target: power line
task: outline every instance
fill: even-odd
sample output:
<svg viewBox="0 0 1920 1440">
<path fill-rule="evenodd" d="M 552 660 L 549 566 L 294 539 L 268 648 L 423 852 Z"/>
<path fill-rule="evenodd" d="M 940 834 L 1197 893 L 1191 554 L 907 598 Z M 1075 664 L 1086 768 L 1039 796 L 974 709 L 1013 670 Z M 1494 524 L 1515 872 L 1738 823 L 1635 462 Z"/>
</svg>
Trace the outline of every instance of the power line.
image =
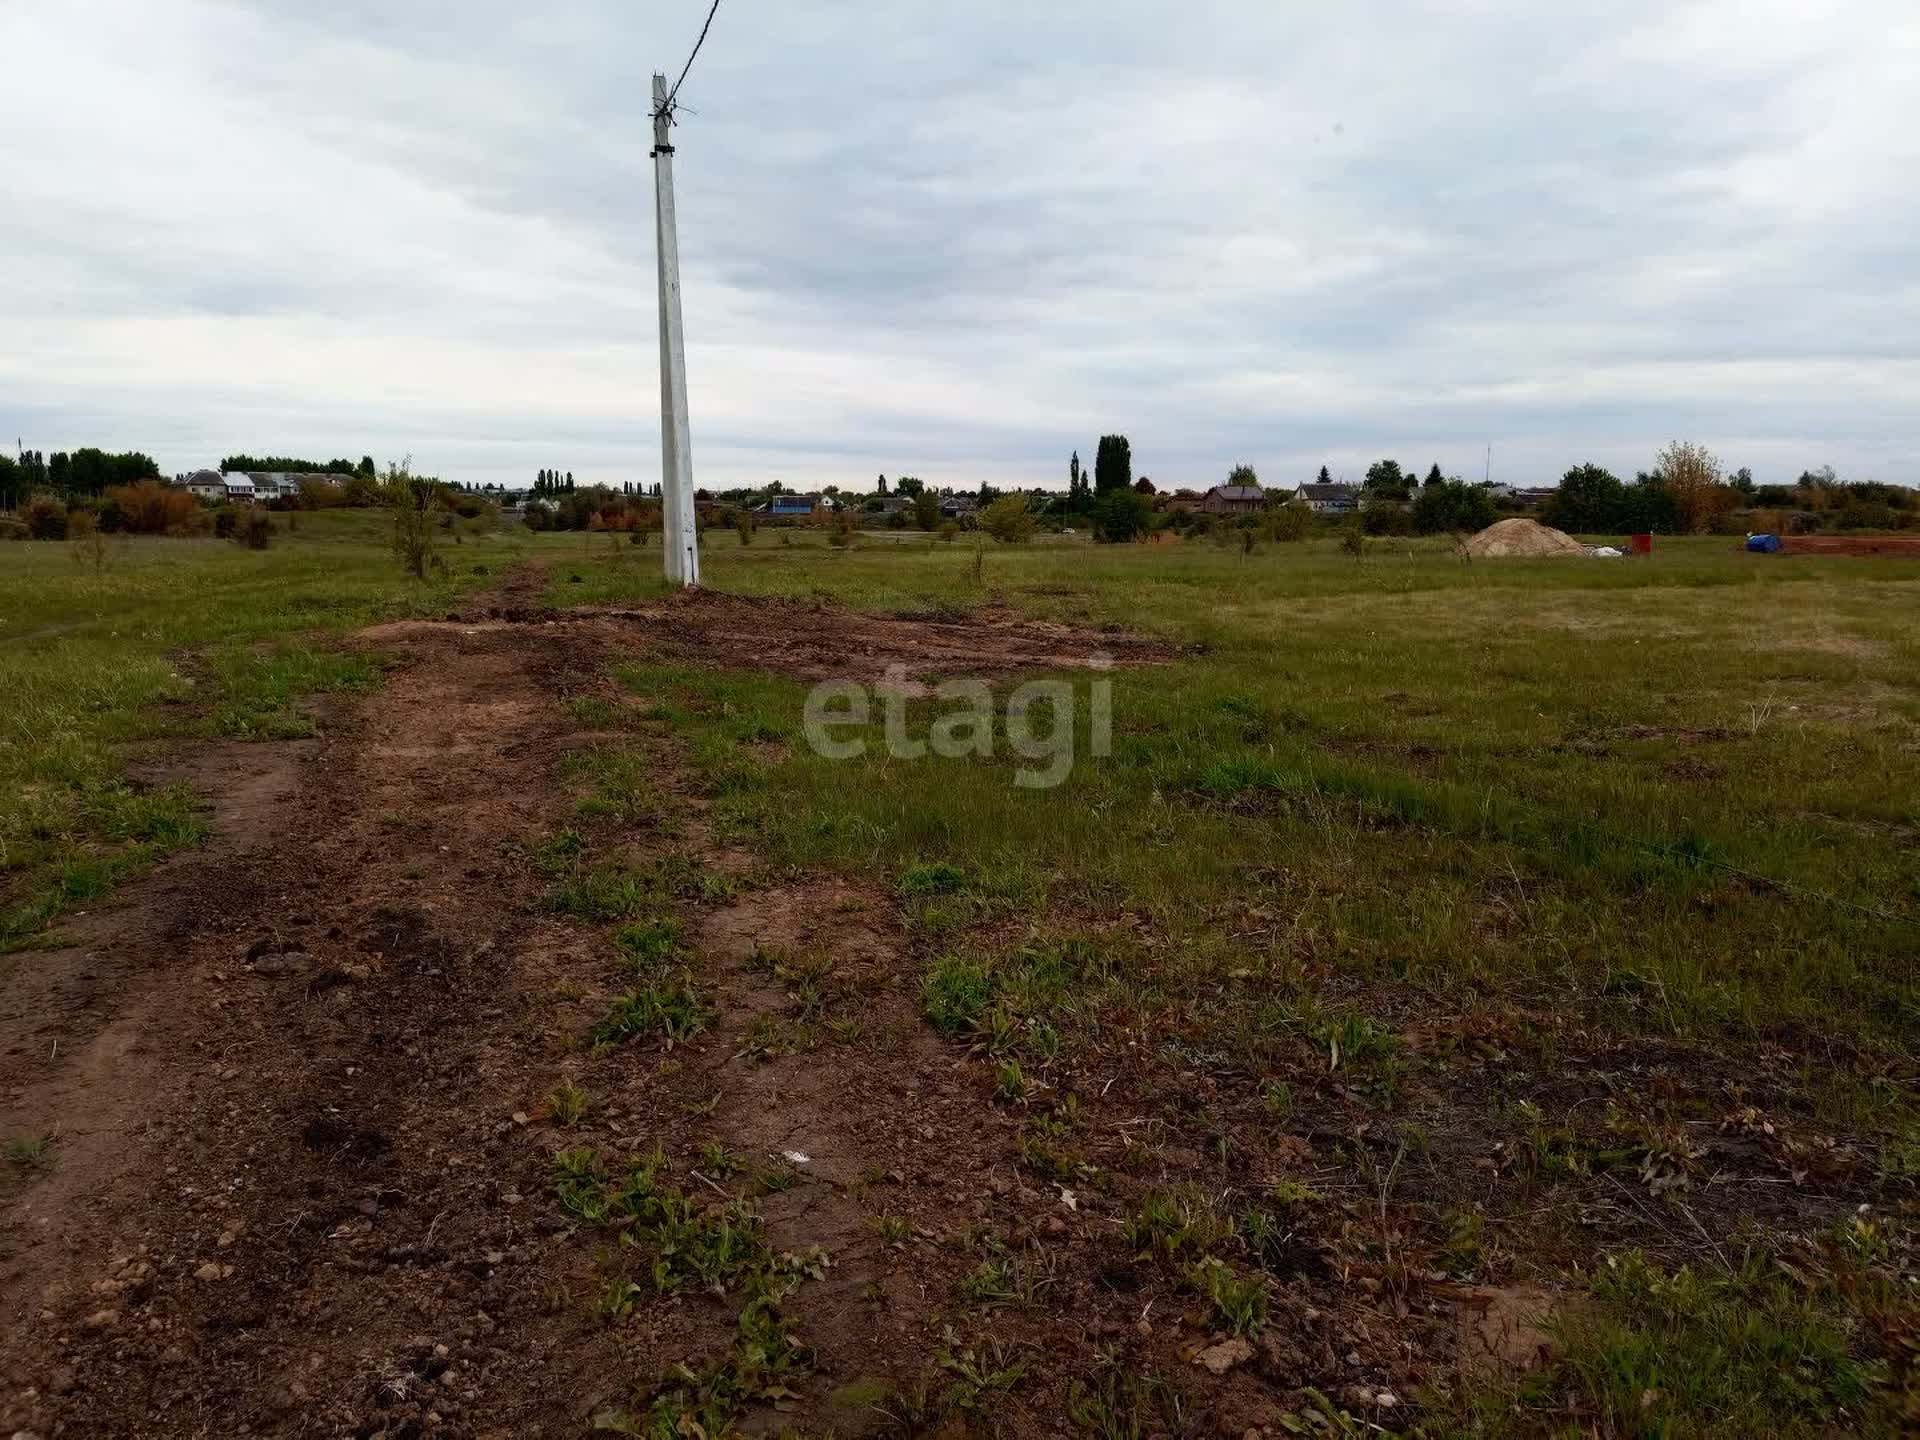
<svg viewBox="0 0 1920 1440">
<path fill-rule="evenodd" d="M 662 106 L 664 110 L 671 111 L 679 88 L 685 79 L 706 38 L 720 0 L 714 0 L 695 45 L 679 77 L 669 91 Z"/>
</svg>

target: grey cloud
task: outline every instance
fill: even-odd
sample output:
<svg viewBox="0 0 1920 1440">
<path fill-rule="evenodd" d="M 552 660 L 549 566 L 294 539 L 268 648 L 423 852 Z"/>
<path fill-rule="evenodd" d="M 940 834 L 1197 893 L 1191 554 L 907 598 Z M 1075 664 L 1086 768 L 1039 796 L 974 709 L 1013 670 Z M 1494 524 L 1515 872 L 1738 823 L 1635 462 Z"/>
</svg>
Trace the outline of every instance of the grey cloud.
<svg viewBox="0 0 1920 1440">
<path fill-rule="evenodd" d="M 1247 3 L 802 7 L 724 0 L 677 138 L 697 461 L 701 483 L 729 484 L 777 470 L 855 484 L 906 469 L 955 483 L 1059 482 L 1067 451 L 1120 427 L 1156 479 L 1204 484 L 1241 458 L 1281 477 L 1370 452 L 1476 472 L 1487 440 L 1535 481 L 1589 456 L 1630 471 L 1663 439 L 1693 434 L 1760 470 L 1831 461 L 1847 472 L 1920 482 L 1920 325 L 1912 249 L 1920 97 L 1897 70 L 1920 25 L 1904 0 L 1843 0 L 1818 18 L 1790 0 L 1710 0 L 1512 7 L 1371 2 L 1318 13 Z M 18 0 L 0 26 L 28 27 L 53 66 L 145 72 L 153 87 L 124 113 L 46 118 L 0 104 L 9 134 L 30 118 L 52 138 L 0 158 L 0 179 L 32 214 L 0 228 L 0 274 L 38 277 L 6 307 L 29 318 L 0 361 L 48 448 L 97 440 L 162 447 L 178 469 L 232 449 L 360 449 L 381 438 L 462 479 L 519 479 L 530 462 L 616 478 L 650 478 L 656 459 L 648 71 L 678 67 L 704 4 L 371 3 Z M 136 124 L 148 134 L 154 186 L 115 168 L 115 127 Z M 140 350 L 192 319 L 195 383 Z M 174 35 L 139 55 L 114 42 L 116 20 Z M 243 388 L 220 382 L 219 346 L 259 357 Z M 203 231 L 166 211 L 169 191 L 206 204 Z"/>
</svg>

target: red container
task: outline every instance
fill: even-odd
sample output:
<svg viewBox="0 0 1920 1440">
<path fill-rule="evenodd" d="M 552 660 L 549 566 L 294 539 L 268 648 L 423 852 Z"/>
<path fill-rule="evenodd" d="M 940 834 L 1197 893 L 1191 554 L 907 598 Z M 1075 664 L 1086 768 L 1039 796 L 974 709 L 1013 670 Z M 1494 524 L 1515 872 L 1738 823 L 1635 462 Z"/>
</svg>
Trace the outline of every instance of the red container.
<svg viewBox="0 0 1920 1440">
<path fill-rule="evenodd" d="M 1651 555 L 1654 537 L 1649 533 L 1642 533 L 1629 536 L 1629 552 L 1636 555 Z"/>
</svg>

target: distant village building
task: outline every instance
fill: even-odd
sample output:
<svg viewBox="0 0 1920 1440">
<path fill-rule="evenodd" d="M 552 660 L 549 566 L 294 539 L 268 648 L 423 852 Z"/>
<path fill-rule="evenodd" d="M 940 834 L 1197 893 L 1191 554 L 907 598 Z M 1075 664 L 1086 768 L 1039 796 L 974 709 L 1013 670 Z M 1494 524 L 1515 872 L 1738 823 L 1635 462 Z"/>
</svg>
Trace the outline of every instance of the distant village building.
<svg viewBox="0 0 1920 1440">
<path fill-rule="evenodd" d="M 1359 504 L 1359 492 L 1357 487 L 1341 483 L 1313 483 L 1300 485 L 1291 498 L 1319 514 L 1349 512 L 1357 509 Z"/>
<path fill-rule="evenodd" d="M 228 472 L 223 476 L 224 484 L 224 498 L 230 502 L 241 503 L 253 503 L 257 497 L 257 491 L 250 476 L 240 472 Z"/>
<path fill-rule="evenodd" d="M 946 519 L 960 519 L 975 514 L 979 507 L 976 499 L 971 496 L 955 495 L 942 498 L 938 507 L 940 515 Z"/>
<path fill-rule="evenodd" d="M 817 494 L 784 494 L 772 496 L 760 511 L 770 519 L 807 520 L 824 515 L 826 508 L 821 496 Z"/>
<path fill-rule="evenodd" d="M 207 503 L 218 503 L 226 498 L 226 477 L 216 470 L 202 469 L 186 477 L 183 483 L 186 490 L 196 498 Z"/>
<path fill-rule="evenodd" d="M 1226 485 L 1212 487 L 1202 499 L 1198 508 L 1208 514 L 1241 514 L 1257 512 L 1265 507 L 1268 498 L 1266 492 L 1257 485 Z"/>
</svg>

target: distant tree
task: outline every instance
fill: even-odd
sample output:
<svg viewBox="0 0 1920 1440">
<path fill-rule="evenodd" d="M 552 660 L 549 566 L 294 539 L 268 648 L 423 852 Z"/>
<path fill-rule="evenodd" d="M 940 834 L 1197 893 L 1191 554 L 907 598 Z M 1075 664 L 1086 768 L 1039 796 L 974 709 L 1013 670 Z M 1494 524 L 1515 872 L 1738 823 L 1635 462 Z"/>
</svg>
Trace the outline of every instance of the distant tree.
<svg viewBox="0 0 1920 1440">
<path fill-rule="evenodd" d="M 0 508 L 15 509 L 25 498 L 25 472 L 13 456 L 0 454 Z"/>
<path fill-rule="evenodd" d="M 1680 527 L 1686 533 L 1701 533 L 1707 530 L 1715 513 L 1723 507 L 1720 463 L 1705 446 L 1697 443 L 1675 441 L 1659 453 L 1656 471 L 1672 499 Z"/>
<path fill-rule="evenodd" d="M 1092 498 L 1089 478 L 1083 468 L 1076 450 L 1072 455 L 1070 463 L 1070 481 L 1066 505 L 1068 512 L 1084 511 L 1090 507 Z"/>
<path fill-rule="evenodd" d="M 1133 487 L 1136 493 L 1149 497 L 1156 495 L 1158 491 L 1149 477 L 1142 476 L 1135 483 Z"/>
<path fill-rule="evenodd" d="M 377 477 L 377 468 L 373 459 L 370 455 L 363 455 L 357 468 L 357 473 L 370 478 Z"/>
<path fill-rule="evenodd" d="M 48 459 L 46 475 L 47 485 L 63 495 L 71 489 L 70 472 L 70 456 L 65 452 L 56 452 Z"/>
<path fill-rule="evenodd" d="M 23 450 L 18 457 L 19 482 L 25 496 L 31 496 L 36 490 L 46 487 L 49 482 L 47 461 L 43 452 L 35 450 Z"/>
<path fill-rule="evenodd" d="M 298 474 L 346 474 L 361 473 L 376 477 L 370 458 L 364 459 L 359 468 L 345 458 L 336 458 L 327 462 L 319 462 L 299 457 L 239 454 L 227 457 L 221 461 L 219 468 L 222 472 L 256 472 Z"/>
<path fill-rule="evenodd" d="M 435 559 L 436 525 L 441 509 L 439 483 L 431 478 L 413 475 L 410 468 L 411 456 L 390 465 L 381 488 L 392 517 L 392 546 L 407 572 L 415 578 L 424 579 Z"/>
<path fill-rule="evenodd" d="M 1666 533 L 1683 533 L 1683 527 L 1679 510 L 1663 477 L 1657 473 L 1639 472 L 1633 483 L 1624 487 L 1620 513 L 1614 528 L 1631 532 Z"/>
<path fill-rule="evenodd" d="M 1570 533 L 1604 533 L 1624 528 L 1621 523 L 1625 507 L 1625 488 L 1618 478 L 1602 467 L 1588 463 L 1569 469 L 1543 508 L 1542 517 L 1546 524 Z"/>
<path fill-rule="evenodd" d="M 1120 434 L 1101 437 L 1096 453 L 1094 490 L 1097 495 L 1106 496 L 1115 491 L 1130 489 L 1132 481 L 1131 449 L 1128 439 Z"/>
<path fill-rule="evenodd" d="M 922 487 L 913 492 L 913 506 L 916 523 L 921 530 L 932 531 L 938 527 L 940 520 L 939 498 L 934 494 Z"/>
<path fill-rule="evenodd" d="M 1433 462 L 1423 484 L 1430 486 L 1444 483 L 1444 477 L 1438 462 Z"/>
<path fill-rule="evenodd" d="M 1030 512 L 1026 496 L 1015 494 L 1000 497 L 985 507 L 980 516 L 980 526 L 998 542 L 1010 544 L 1023 543 L 1031 538 L 1036 528 L 1036 520 Z"/>
<path fill-rule="evenodd" d="M 878 477 L 877 494 L 883 497 L 889 494 L 887 478 L 883 472 Z"/>
<path fill-rule="evenodd" d="M 1150 500 L 1128 488 L 1124 487 L 1104 494 L 1096 503 L 1093 512 L 1094 539 L 1103 543 L 1124 543 L 1133 541 L 1151 528 L 1153 514 Z"/>
<path fill-rule="evenodd" d="M 915 477 L 904 476 L 895 481 L 894 492 L 897 496 L 910 497 L 918 497 L 925 489 L 922 481 Z"/>
<path fill-rule="evenodd" d="M 575 489 L 575 483 L 573 473 L 568 471 L 565 478 L 565 483 L 566 489 L 570 492 Z"/>
<path fill-rule="evenodd" d="M 1423 485 L 1412 503 L 1413 529 L 1422 534 L 1449 533 L 1475 533 L 1493 523 L 1498 513 L 1490 490 L 1482 485 L 1472 485 L 1456 480 L 1443 480 L 1437 484 Z"/>
<path fill-rule="evenodd" d="M 1408 497 L 1411 487 L 1411 478 L 1405 475 L 1397 461 L 1385 458 L 1368 467 L 1362 489 L 1388 499 L 1403 500 Z"/>
<path fill-rule="evenodd" d="M 1232 467 L 1225 482 L 1227 486 L 1234 486 L 1254 488 L 1261 488 L 1254 466 L 1242 462 Z"/>
<path fill-rule="evenodd" d="M 1324 485 L 1333 483 L 1328 466 L 1324 465 L 1320 468 L 1317 476 L 1316 483 Z"/>
<path fill-rule="evenodd" d="M 1743 497 L 1751 499 L 1757 488 L 1750 468 L 1742 466 L 1727 478 L 1727 485 Z"/>
</svg>

